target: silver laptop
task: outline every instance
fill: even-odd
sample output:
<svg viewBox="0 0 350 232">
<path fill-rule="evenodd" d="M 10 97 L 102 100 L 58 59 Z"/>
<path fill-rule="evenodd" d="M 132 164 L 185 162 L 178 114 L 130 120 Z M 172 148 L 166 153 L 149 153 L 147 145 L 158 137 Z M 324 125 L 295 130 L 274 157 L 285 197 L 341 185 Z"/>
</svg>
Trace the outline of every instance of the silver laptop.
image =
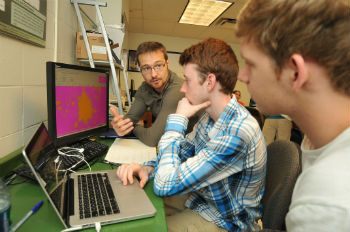
<svg viewBox="0 0 350 232">
<path fill-rule="evenodd" d="M 24 148 L 22 153 L 40 185 L 45 193 L 60 219 L 66 228 L 75 229 L 80 229 L 90 227 L 94 227 L 96 222 L 100 222 L 103 225 L 155 216 L 156 210 L 136 179 L 133 185 L 124 186 L 117 176 L 115 170 L 111 170 L 87 172 L 79 172 L 72 173 L 62 170 L 58 167 L 59 163 L 59 155 L 50 138 L 47 130 L 43 122 L 38 128 L 31 140 Z"/>
</svg>

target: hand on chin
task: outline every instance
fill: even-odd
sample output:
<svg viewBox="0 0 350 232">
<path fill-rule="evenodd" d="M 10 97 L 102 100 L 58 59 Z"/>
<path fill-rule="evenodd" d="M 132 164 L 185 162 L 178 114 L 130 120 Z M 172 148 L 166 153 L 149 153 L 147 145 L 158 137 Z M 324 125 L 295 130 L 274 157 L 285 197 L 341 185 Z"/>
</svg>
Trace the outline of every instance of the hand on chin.
<svg viewBox="0 0 350 232">
<path fill-rule="evenodd" d="M 210 101 L 206 101 L 201 103 L 193 103 L 187 98 L 185 97 L 179 101 L 176 113 L 179 114 L 183 115 L 188 118 L 192 116 L 197 112 L 202 109 L 207 107 L 211 104 Z"/>
</svg>

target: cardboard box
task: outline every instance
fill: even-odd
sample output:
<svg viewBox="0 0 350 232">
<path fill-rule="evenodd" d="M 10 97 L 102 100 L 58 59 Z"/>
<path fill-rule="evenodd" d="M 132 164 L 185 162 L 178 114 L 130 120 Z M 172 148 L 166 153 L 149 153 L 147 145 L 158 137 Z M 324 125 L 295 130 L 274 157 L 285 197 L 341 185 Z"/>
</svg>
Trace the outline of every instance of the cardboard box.
<svg viewBox="0 0 350 232">
<path fill-rule="evenodd" d="M 92 54 L 94 60 L 108 60 L 107 50 L 106 49 L 104 40 L 102 34 L 91 33 L 87 33 L 88 41 L 90 46 L 90 50 Z M 83 37 L 82 32 L 77 32 L 76 37 L 76 58 L 79 59 L 88 59 L 88 57 Z"/>
</svg>

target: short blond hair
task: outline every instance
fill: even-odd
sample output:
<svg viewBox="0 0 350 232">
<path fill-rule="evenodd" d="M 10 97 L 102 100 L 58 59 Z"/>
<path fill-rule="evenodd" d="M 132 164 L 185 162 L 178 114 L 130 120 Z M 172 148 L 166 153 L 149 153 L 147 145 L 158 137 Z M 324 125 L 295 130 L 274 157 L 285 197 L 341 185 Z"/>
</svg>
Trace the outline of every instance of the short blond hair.
<svg viewBox="0 0 350 232">
<path fill-rule="evenodd" d="M 350 96 L 350 11 L 349 2 L 345 0 L 250 0 L 241 11 L 238 19 L 236 35 L 242 37 L 253 40 L 257 45 L 264 52 L 274 60 L 276 67 L 276 71 L 279 72 L 289 59 L 293 53 L 299 53 L 305 58 L 313 60 L 325 68 L 330 79 L 332 85 L 336 90 Z"/>
</svg>

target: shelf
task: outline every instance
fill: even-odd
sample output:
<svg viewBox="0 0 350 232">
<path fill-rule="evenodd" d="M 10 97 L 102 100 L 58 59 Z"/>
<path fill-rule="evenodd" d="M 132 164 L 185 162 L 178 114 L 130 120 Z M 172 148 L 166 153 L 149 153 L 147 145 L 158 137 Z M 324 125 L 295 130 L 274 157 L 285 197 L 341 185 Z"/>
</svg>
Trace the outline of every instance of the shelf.
<svg viewBox="0 0 350 232">
<path fill-rule="evenodd" d="M 103 60 L 94 60 L 95 67 L 96 66 L 110 67 L 110 65 L 109 61 Z M 89 60 L 87 59 L 77 59 L 77 61 L 82 63 L 89 64 Z M 123 66 L 119 64 L 114 61 L 114 66 L 119 69 L 123 70 Z"/>
</svg>

